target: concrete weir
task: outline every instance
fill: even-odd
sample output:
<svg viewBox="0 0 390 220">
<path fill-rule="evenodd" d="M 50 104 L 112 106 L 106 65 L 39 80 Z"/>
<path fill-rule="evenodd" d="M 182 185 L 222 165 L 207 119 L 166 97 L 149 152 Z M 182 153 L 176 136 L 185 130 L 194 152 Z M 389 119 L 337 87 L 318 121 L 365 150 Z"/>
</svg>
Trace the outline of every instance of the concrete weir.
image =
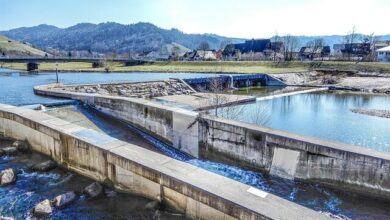
<svg viewBox="0 0 390 220">
<path fill-rule="evenodd" d="M 129 143 L 123 142 L 102 133 L 73 124 L 38 111 L 0 104 L 0 131 L 1 135 L 18 139 L 27 139 L 34 150 L 42 153 L 51 157 L 60 164 L 69 169 L 99 181 L 109 183 L 120 189 L 156 200 L 162 201 L 174 207 L 190 218 L 197 219 L 328 219 L 328 216 L 301 206 L 260 190 L 191 165 Z M 185 120 L 193 117 L 181 112 L 176 112 L 174 118 Z M 177 129 L 183 130 L 186 124 L 177 124 Z"/>
<path fill-rule="evenodd" d="M 390 196 L 390 154 L 356 146 L 327 141 L 245 123 L 203 115 L 192 111 L 165 106 L 142 99 L 122 97 L 103 96 L 98 94 L 85 94 L 52 89 L 53 85 L 34 87 L 37 94 L 67 98 L 79 100 L 106 114 L 127 122 L 154 136 L 180 150 L 195 157 L 222 161 L 227 163 L 262 171 L 285 178 L 305 180 L 324 183 L 337 188 L 342 188 L 387 198 Z"/>
</svg>

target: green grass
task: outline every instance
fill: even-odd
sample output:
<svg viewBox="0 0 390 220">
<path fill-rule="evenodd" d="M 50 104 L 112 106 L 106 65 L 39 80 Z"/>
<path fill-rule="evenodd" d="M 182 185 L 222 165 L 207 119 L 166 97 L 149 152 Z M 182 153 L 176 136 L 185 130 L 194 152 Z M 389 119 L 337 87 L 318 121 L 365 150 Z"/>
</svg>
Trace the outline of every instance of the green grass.
<svg viewBox="0 0 390 220">
<path fill-rule="evenodd" d="M 13 40 L 3 36 L 0 36 L 0 54 L 4 53 L 7 55 L 27 56 L 39 56 L 43 57 L 46 53 L 45 52 L 27 45 Z"/>
<path fill-rule="evenodd" d="M 110 72 L 194 72 L 217 73 L 277 73 L 300 72 L 307 71 L 318 68 L 344 70 L 375 72 L 390 72 L 390 64 L 384 63 L 365 63 L 343 62 L 335 62 L 331 61 L 321 62 L 281 62 L 279 63 L 266 61 L 250 62 L 222 61 L 212 61 L 208 62 L 155 62 L 142 65 L 132 66 L 124 66 L 123 63 L 109 62 L 107 65 Z M 81 71 L 104 72 L 106 68 L 92 68 L 92 63 L 80 62 L 67 62 L 63 63 L 58 63 L 58 69 L 61 71 Z M 26 64 L 22 63 L 4 63 L 2 67 L 24 70 L 26 69 Z M 38 70 L 45 71 L 54 71 L 56 68 L 56 63 L 41 63 Z"/>
</svg>

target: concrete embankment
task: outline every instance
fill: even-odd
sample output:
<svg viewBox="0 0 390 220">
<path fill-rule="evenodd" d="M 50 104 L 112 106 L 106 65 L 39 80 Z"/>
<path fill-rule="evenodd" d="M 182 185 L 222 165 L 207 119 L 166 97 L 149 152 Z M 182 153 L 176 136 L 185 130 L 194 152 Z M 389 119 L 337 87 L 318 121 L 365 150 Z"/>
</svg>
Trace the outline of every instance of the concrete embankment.
<svg viewBox="0 0 390 220">
<path fill-rule="evenodd" d="M 202 115 L 196 112 L 161 105 L 141 99 L 118 97 L 103 96 L 95 94 L 85 94 L 64 92 L 50 89 L 50 86 L 41 86 L 34 88 L 37 94 L 76 99 L 93 106 L 100 111 L 132 124 L 170 144 L 176 148 L 195 157 L 217 160 L 257 170 L 261 170 L 274 175 L 292 179 L 299 179 L 325 183 L 338 188 L 345 188 L 389 198 L 390 194 L 390 154 L 379 152 L 365 148 L 338 143 L 326 141 L 244 123 Z"/>
<path fill-rule="evenodd" d="M 27 139 L 34 150 L 49 156 L 57 162 L 67 168 L 99 181 L 113 184 L 117 188 L 163 202 L 173 206 L 188 217 L 195 219 L 329 219 L 326 215 L 322 214 L 241 183 L 215 174 L 194 166 L 151 151 L 138 146 L 126 143 L 101 133 L 76 125 L 37 111 L 6 105 L 0 105 L 0 131 L 1 135 L 19 139 Z"/>
</svg>

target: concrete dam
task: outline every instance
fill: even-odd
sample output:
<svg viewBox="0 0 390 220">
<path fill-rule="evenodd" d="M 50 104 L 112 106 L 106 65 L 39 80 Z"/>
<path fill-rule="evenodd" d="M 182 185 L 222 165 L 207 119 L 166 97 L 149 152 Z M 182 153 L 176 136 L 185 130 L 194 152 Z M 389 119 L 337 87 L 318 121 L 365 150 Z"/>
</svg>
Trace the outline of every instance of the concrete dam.
<svg viewBox="0 0 390 220">
<path fill-rule="evenodd" d="M 115 91 L 108 91 L 106 84 L 67 86 L 58 85 L 38 86 L 34 89 L 37 94 L 78 100 L 102 113 L 123 121 L 192 157 L 209 159 L 261 171 L 273 175 L 288 179 L 297 179 L 318 182 L 332 186 L 344 187 L 352 191 L 362 191 L 387 197 L 390 188 L 387 172 L 389 168 L 389 155 L 349 145 L 315 139 L 259 126 L 202 114 L 201 112 L 160 104 L 148 99 L 160 96 L 154 92 L 145 99 L 145 92 L 140 88 L 131 89 L 140 93 L 135 97 L 129 97 L 125 89 L 119 89 L 121 85 L 134 86 L 124 83 L 118 83 Z M 94 132 L 31 110 L 20 109 L 9 106 L 2 106 L 2 126 L 0 130 L 4 135 L 16 138 L 27 138 L 37 151 L 47 154 L 66 167 L 100 181 L 110 181 L 118 188 L 171 204 L 191 218 L 212 219 L 230 218 L 235 219 L 324 219 L 329 217 L 255 188 L 172 159 L 120 141 L 114 138 Z M 207 87 L 207 80 L 187 80 L 182 84 L 174 82 L 167 83 L 175 90 L 167 91 L 170 95 L 187 96 L 197 92 L 185 87 L 196 88 L 196 84 Z M 272 82 L 272 79 L 248 78 L 235 81 L 230 77 L 223 77 L 225 87 L 238 87 Z M 99 90 L 107 91 L 100 95 Z M 149 87 L 145 84 L 140 87 Z"/>
</svg>

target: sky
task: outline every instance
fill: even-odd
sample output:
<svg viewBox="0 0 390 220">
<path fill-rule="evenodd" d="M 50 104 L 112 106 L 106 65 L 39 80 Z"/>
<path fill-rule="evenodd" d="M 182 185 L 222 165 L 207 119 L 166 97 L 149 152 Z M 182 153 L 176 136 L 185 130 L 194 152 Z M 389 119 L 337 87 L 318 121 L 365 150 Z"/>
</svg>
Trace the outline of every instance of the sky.
<svg viewBox="0 0 390 220">
<path fill-rule="evenodd" d="M 276 34 L 283 35 L 287 34 L 312 36 L 329 35 L 345 35 L 354 25 L 359 33 L 369 34 L 373 33 L 377 35 L 390 34 L 390 29 L 388 24 L 390 9 L 390 0 L 259 0 L 0 0 L 0 30 L 7 30 L 20 27 L 27 27 L 42 24 L 48 24 L 60 27 L 68 27 L 83 22 L 95 23 L 108 22 L 116 22 L 124 24 L 130 24 L 140 22 L 149 22 L 166 29 L 175 28 L 187 33 L 213 33 L 229 37 L 252 38 L 270 37 Z"/>
</svg>

